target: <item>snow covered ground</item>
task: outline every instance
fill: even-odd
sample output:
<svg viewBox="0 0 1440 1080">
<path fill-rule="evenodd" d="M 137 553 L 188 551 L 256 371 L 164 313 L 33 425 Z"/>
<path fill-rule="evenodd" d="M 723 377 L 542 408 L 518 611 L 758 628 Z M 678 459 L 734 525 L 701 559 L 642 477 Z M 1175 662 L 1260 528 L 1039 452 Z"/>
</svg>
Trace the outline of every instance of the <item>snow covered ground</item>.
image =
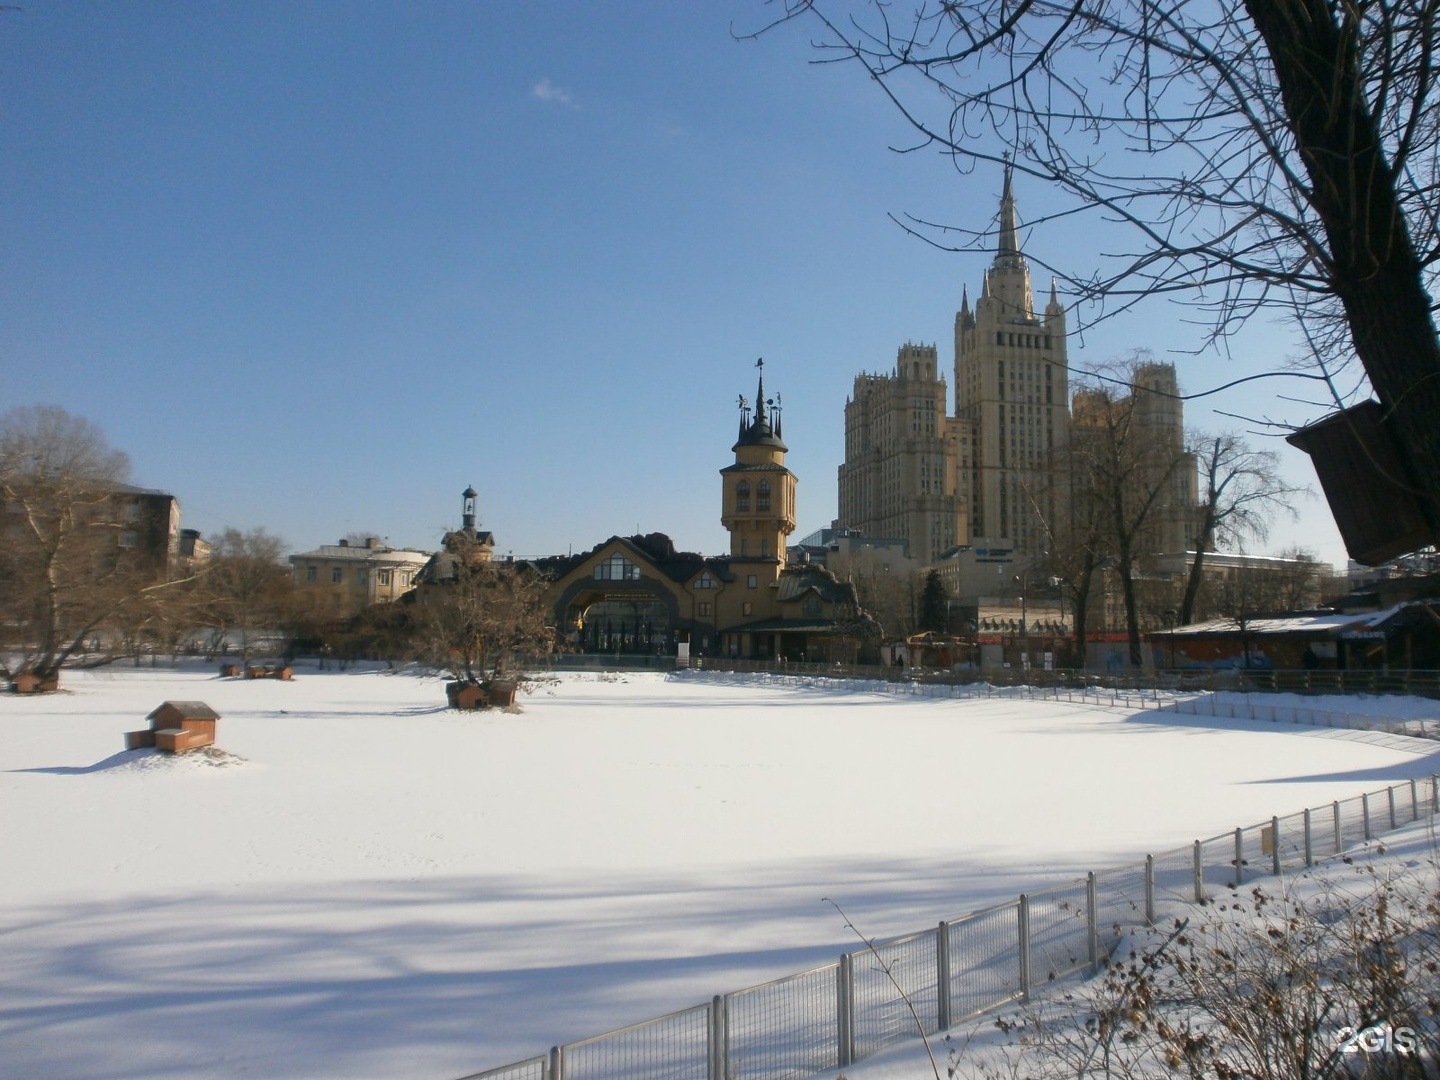
<svg viewBox="0 0 1440 1080">
<path fill-rule="evenodd" d="M 996 697 L 961 700 L 909 697 L 835 684 L 705 675 L 570 675 L 523 698 L 521 714 L 447 712 L 440 680 L 407 674 L 299 672 L 294 683 L 224 680 L 199 672 L 118 669 L 67 676 L 67 692 L 38 699 L 0 697 L 0 1069 L 4 1077 L 455 1077 L 831 959 L 855 944 L 824 897 L 833 897 L 869 936 L 897 935 L 1055 881 L 1294 810 L 1440 771 L 1440 744 L 1383 734 Z M 122 751 L 122 735 L 165 699 L 204 699 L 221 714 L 217 757 Z M 1364 708 L 1433 718 L 1433 703 L 1367 698 Z"/>
</svg>

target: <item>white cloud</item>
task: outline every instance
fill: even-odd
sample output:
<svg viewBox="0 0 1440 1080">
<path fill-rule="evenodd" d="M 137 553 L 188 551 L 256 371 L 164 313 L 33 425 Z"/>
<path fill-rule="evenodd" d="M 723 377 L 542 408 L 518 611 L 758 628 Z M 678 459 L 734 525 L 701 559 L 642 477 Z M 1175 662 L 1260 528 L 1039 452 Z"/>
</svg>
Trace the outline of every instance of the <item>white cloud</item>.
<svg viewBox="0 0 1440 1080">
<path fill-rule="evenodd" d="M 542 101 L 564 105 L 572 108 L 576 107 L 572 94 L 568 89 L 554 85 L 547 77 L 540 80 L 532 89 L 532 96 Z"/>
</svg>

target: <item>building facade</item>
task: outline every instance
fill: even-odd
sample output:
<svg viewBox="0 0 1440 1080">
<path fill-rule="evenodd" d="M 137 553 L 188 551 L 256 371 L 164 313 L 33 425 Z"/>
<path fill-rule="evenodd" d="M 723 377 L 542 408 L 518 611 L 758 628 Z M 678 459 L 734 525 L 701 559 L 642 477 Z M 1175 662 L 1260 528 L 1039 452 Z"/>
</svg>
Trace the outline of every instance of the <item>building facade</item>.
<svg viewBox="0 0 1440 1080">
<path fill-rule="evenodd" d="M 393 549 L 375 537 L 368 537 L 363 544 L 351 543 L 344 539 L 333 545 L 324 545 L 314 550 L 291 555 L 289 559 L 295 583 L 300 588 L 324 595 L 331 600 L 338 614 L 355 614 L 372 604 L 393 602 L 412 589 L 419 573 L 430 558 L 430 553 L 408 549 Z"/>
<path fill-rule="evenodd" d="M 1064 451 L 1069 431 L 1069 397 L 1066 316 L 1053 284 L 1043 313 L 1037 315 L 1029 268 L 1020 248 L 1016 205 L 1007 166 L 1001 203 L 997 252 L 985 276 L 973 312 L 966 291 L 954 321 L 955 417 L 971 427 L 974 447 L 970 472 L 970 527 L 972 537 L 1006 538 L 1023 560 L 1045 549 L 1045 516 L 1055 513 L 1052 476 L 1055 457 Z"/>
<path fill-rule="evenodd" d="M 839 519 L 846 527 L 872 537 L 904 537 L 910 544 L 910 556 L 928 564 L 946 550 L 969 539 L 965 490 L 972 463 L 973 426 L 948 415 L 948 388 L 940 369 L 936 346 L 907 343 L 899 349 L 893 373 L 858 375 L 845 408 L 846 457 L 839 469 Z"/>
<path fill-rule="evenodd" d="M 854 587 L 803 556 L 792 563 L 785 542 L 795 528 L 797 479 L 786 465 L 778 401 L 765 396 L 762 370 L 754 406 L 743 398 L 733 461 L 720 469 L 721 520 L 729 534 L 729 552 L 719 557 L 677 551 L 667 535 L 614 536 L 579 556 L 554 556 L 528 563 L 551 580 L 546 596 L 562 651 L 673 655 L 683 647 L 690 655 L 803 660 L 853 660 L 873 643 L 873 621 L 859 608 Z"/>
<path fill-rule="evenodd" d="M 1046 548 L 1044 515 L 1056 509 L 1051 466 L 1068 442 L 1070 414 L 1065 312 L 1053 285 L 1044 312 L 1037 313 L 1028 264 L 1020 250 L 1016 206 L 1007 168 L 1000 210 L 997 250 L 972 310 L 967 288 L 954 319 L 953 413 L 935 346 L 908 344 L 901 346 L 893 373 L 857 375 L 845 412 L 846 458 L 839 471 L 839 516 L 835 525 L 870 535 L 906 538 L 913 558 L 930 565 L 954 547 L 983 542 L 1014 549 L 1021 560 Z"/>
</svg>

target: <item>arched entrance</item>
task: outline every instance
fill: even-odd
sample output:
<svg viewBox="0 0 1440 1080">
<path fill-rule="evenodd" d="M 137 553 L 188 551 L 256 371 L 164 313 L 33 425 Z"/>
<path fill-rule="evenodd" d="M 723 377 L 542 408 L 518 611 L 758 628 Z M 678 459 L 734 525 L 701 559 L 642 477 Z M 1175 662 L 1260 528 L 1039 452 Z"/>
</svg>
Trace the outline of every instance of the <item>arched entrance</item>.
<svg viewBox="0 0 1440 1080">
<path fill-rule="evenodd" d="M 578 612 L 576 644 L 581 651 L 632 654 L 652 654 L 673 652 L 674 640 L 669 605 L 652 596 L 636 595 L 620 598 L 605 597 L 594 600 Z"/>
</svg>

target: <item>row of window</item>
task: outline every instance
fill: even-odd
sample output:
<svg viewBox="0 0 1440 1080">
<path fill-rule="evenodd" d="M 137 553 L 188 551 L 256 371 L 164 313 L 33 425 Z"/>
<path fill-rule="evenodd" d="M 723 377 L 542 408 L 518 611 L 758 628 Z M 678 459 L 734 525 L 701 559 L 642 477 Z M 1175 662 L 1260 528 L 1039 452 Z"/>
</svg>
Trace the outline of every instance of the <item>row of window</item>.
<svg viewBox="0 0 1440 1080">
<path fill-rule="evenodd" d="M 388 587 L 397 582 L 395 572 L 388 570 L 377 570 L 375 583 L 379 586 Z M 332 567 L 330 578 L 331 584 L 343 584 L 345 569 L 341 567 Z M 368 569 L 360 568 L 355 571 L 354 581 L 358 586 L 368 583 Z M 400 571 L 398 575 L 398 586 L 409 587 L 413 578 L 411 571 Z M 314 583 L 318 581 L 318 566 L 306 566 L 305 575 L 306 582 Z"/>
</svg>

